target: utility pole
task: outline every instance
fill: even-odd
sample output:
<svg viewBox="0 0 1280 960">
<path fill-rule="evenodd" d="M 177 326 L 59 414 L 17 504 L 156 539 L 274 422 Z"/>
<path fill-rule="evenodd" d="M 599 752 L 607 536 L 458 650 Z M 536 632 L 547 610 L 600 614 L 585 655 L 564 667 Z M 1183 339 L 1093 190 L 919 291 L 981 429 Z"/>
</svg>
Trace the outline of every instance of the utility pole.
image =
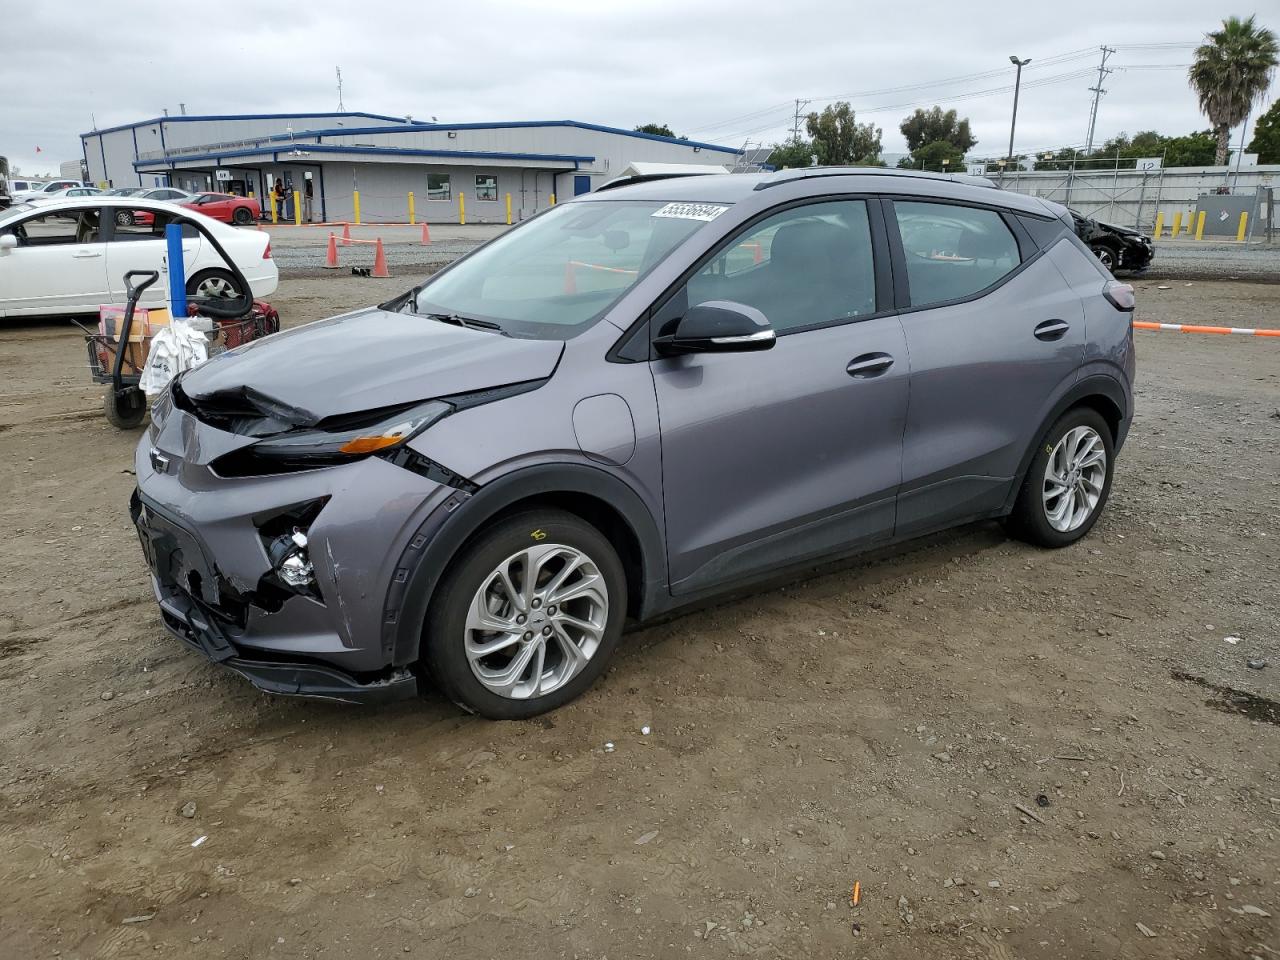
<svg viewBox="0 0 1280 960">
<path fill-rule="evenodd" d="M 1017 70 L 1016 75 L 1008 154 L 1007 158 L 1009 163 L 1014 163 L 1014 137 L 1016 126 L 1016 119 L 1020 87 L 1020 77 L 1022 67 L 1031 62 L 1031 58 L 1020 59 L 1015 55 L 1010 55 L 1008 60 L 1015 65 Z"/>
<path fill-rule="evenodd" d="M 795 101 L 795 109 L 793 121 L 792 138 L 792 142 L 799 142 L 800 138 L 799 134 L 800 126 L 801 112 L 812 100 L 796 98 Z"/>
<path fill-rule="evenodd" d="M 1102 86 L 1104 77 L 1114 71 L 1106 66 L 1109 55 L 1116 53 L 1115 49 L 1104 45 L 1100 47 L 1101 53 L 1101 60 L 1098 70 L 1098 79 L 1095 86 L 1088 88 L 1094 95 L 1092 103 L 1085 149 L 1086 154 L 1091 151 L 1094 138 L 1098 109 L 1101 96 L 1107 92 Z"/>
<path fill-rule="evenodd" d="M 343 84 L 340 66 L 336 66 L 335 69 L 337 80 L 338 103 L 337 112 L 345 112 L 345 108 L 343 100 Z"/>
</svg>

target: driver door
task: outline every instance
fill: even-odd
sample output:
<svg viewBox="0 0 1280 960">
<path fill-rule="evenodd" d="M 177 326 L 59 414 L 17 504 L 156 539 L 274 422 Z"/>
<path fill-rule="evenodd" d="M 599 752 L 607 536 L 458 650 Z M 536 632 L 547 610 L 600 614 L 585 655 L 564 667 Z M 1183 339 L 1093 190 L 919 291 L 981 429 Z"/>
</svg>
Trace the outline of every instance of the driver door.
<svg viewBox="0 0 1280 960">
<path fill-rule="evenodd" d="M 98 306 L 107 301 L 105 246 L 100 231 L 100 210 L 96 207 L 84 207 L 34 215 L 4 229 L 18 238 L 18 247 L 0 253 L 0 309 L 7 315 L 44 314 L 97 312 Z"/>
<path fill-rule="evenodd" d="M 650 328 L 655 337 L 669 332 L 691 305 L 712 300 L 740 302 L 763 311 L 778 335 L 774 348 L 759 352 L 690 354 L 651 362 L 660 418 L 664 507 L 672 594 L 686 594 L 893 536 L 910 372 L 902 325 L 889 307 L 888 277 L 875 264 L 887 257 L 878 209 L 863 200 L 841 199 L 792 207 L 746 228 L 657 310 Z"/>
</svg>

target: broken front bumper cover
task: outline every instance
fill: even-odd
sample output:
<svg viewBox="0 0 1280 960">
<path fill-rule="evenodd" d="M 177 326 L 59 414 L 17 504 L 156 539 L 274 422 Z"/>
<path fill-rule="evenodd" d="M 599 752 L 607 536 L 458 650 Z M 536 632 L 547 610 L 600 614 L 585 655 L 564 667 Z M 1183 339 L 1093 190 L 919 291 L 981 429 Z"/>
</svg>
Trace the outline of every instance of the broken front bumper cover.
<svg viewBox="0 0 1280 960">
<path fill-rule="evenodd" d="M 188 533 L 148 502 L 144 508 L 142 497 L 135 490 L 129 507 L 151 572 L 152 585 L 166 629 L 186 645 L 211 660 L 242 675 L 257 688 L 272 694 L 359 703 L 384 703 L 416 696 L 418 688 L 416 675 L 404 668 L 391 669 L 386 675 L 366 680 L 331 666 L 302 661 L 252 659 L 230 637 L 215 612 L 176 581 L 161 574 L 171 568 L 169 555 L 186 547 L 185 564 L 204 566 L 201 550 Z"/>
</svg>

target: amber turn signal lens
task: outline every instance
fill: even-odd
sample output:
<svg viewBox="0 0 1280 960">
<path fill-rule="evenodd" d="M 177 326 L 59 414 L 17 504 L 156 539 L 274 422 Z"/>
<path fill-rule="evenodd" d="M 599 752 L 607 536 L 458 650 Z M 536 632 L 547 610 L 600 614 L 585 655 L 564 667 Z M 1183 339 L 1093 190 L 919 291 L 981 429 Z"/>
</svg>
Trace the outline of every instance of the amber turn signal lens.
<svg viewBox="0 0 1280 960">
<path fill-rule="evenodd" d="M 402 441 L 403 437 L 402 433 L 360 436 L 354 438 L 341 446 L 338 450 L 344 454 L 357 455 L 371 453 L 384 448 L 396 445 Z"/>
</svg>

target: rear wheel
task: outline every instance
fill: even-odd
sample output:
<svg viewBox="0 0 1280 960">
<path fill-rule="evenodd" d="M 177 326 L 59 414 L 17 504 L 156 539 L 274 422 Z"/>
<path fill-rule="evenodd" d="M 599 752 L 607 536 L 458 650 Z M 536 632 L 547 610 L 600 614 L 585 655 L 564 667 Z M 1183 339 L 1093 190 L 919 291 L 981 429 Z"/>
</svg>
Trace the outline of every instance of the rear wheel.
<svg viewBox="0 0 1280 960">
<path fill-rule="evenodd" d="M 189 297 L 198 297 L 206 299 L 237 299 L 243 297 L 234 277 L 230 272 L 218 269 L 212 269 L 199 272 L 191 277 L 187 284 L 187 293 Z"/>
<path fill-rule="evenodd" d="M 121 429 L 131 429 L 138 426 L 146 415 L 147 408 L 145 395 L 139 388 L 127 387 L 119 393 L 108 383 L 104 401 L 104 408 L 107 419 L 114 426 Z"/>
<path fill-rule="evenodd" d="M 1077 407 L 1067 412 L 1047 431 L 1032 460 L 1013 510 L 1005 522 L 1006 528 L 1013 536 L 1044 547 L 1063 547 L 1075 542 L 1087 534 L 1097 520 L 1109 496 L 1114 464 L 1114 449 L 1110 427 L 1097 411 L 1086 407 Z"/>
<path fill-rule="evenodd" d="M 598 530 L 569 512 L 540 508 L 498 522 L 461 552 L 439 585 L 427 617 L 423 663 L 442 692 L 465 709 L 492 719 L 524 719 L 551 710 L 579 696 L 599 676 L 617 645 L 622 629 L 627 597 L 625 572 L 614 548 Z"/>
<path fill-rule="evenodd" d="M 238 225 L 247 225 L 253 222 L 253 216 L 251 210 L 247 207 L 242 206 L 235 209 L 232 216 L 233 222 Z"/>
</svg>

